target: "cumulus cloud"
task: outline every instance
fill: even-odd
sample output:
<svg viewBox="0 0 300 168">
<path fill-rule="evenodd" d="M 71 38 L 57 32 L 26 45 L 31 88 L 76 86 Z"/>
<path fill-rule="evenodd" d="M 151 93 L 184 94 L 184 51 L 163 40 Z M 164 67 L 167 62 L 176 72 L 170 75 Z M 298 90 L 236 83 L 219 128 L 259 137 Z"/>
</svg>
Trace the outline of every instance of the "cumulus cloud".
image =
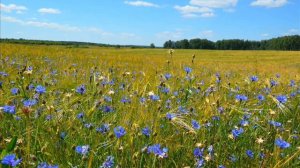
<svg viewBox="0 0 300 168">
<path fill-rule="evenodd" d="M 5 16 L 1 16 L 1 22 L 6 22 L 15 23 L 23 25 L 38 27 L 46 28 L 51 29 L 53 29 L 61 31 L 73 32 L 77 32 L 81 31 L 81 29 L 75 26 L 64 25 L 62 24 L 48 22 L 34 21 L 31 20 L 27 21 L 19 19 L 13 17 Z"/>
<path fill-rule="evenodd" d="M 180 6 L 176 5 L 174 8 L 179 11 L 182 15 L 184 17 L 190 18 L 197 17 L 210 17 L 214 16 L 213 10 L 211 8 L 205 7 L 200 7 L 187 5 L 185 6 Z"/>
<path fill-rule="evenodd" d="M 204 7 L 215 8 L 225 8 L 232 7 L 236 6 L 236 5 L 238 1 L 239 0 L 190 0 L 190 4 L 192 5 Z"/>
<path fill-rule="evenodd" d="M 174 40 L 178 40 L 182 38 L 183 36 L 183 31 L 179 30 L 175 30 L 177 31 L 166 31 L 160 32 L 155 35 L 157 39 L 166 41 L 167 40 L 171 39 Z"/>
<path fill-rule="evenodd" d="M 149 2 L 143 1 L 125 1 L 124 3 L 128 5 L 142 7 L 159 7 L 159 5 Z"/>
<path fill-rule="evenodd" d="M 234 12 L 234 8 L 238 2 L 238 0 L 190 0 L 188 5 L 182 6 L 175 5 L 177 6 L 173 7 L 181 13 L 183 17 L 187 18 L 206 17 L 214 17 L 215 15 L 215 10 L 220 9 L 224 9 L 226 12 L 230 10 L 230 12 Z"/>
<path fill-rule="evenodd" d="M 252 6 L 258 6 L 270 8 L 274 8 L 283 6 L 288 3 L 288 0 L 256 0 L 252 2 L 251 5 Z"/>
<path fill-rule="evenodd" d="M 286 35 L 300 35 L 300 30 L 298 29 L 292 28 L 293 29 L 289 29 L 286 33 L 283 34 Z"/>
<path fill-rule="evenodd" d="M 45 14 L 59 14 L 62 12 L 60 10 L 52 8 L 41 8 L 37 11 L 40 13 Z"/>
<path fill-rule="evenodd" d="M 28 9 L 24 6 L 16 5 L 17 4 L 12 4 L 6 5 L 2 3 L 0 3 L 0 10 L 6 12 L 12 12 L 14 11 L 18 13 L 22 13 Z"/>
</svg>

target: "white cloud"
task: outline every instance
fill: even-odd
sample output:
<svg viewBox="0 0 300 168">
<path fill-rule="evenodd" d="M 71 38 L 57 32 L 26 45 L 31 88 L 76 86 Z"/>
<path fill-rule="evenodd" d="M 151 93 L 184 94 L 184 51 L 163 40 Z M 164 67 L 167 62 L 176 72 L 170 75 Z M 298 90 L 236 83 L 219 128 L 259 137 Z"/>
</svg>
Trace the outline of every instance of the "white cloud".
<svg viewBox="0 0 300 168">
<path fill-rule="evenodd" d="M 252 6 L 260 6 L 270 8 L 280 7 L 283 6 L 288 3 L 288 0 L 256 0 L 252 2 L 251 5 Z"/>
<path fill-rule="evenodd" d="M 40 13 L 45 14 L 59 14 L 62 12 L 60 10 L 51 8 L 41 8 L 37 11 Z"/>
<path fill-rule="evenodd" d="M 77 27 L 73 26 L 66 25 L 55 23 L 48 22 L 34 21 L 27 21 L 18 19 L 13 17 L 5 16 L 1 16 L 1 21 L 4 22 L 16 23 L 18 24 L 30 26 L 39 27 L 45 28 L 58 30 L 60 31 L 73 32 L 77 32 L 81 31 L 81 29 Z"/>
<path fill-rule="evenodd" d="M 200 37 L 205 38 L 209 38 L 213 37 L 214 33 L 212 30 L 205 30 L 200 32 Z"/>
<path fill-rule="evenodd" d="M 300 35 L 300 30 L 298 29 L 291 28 L 293 29 L 289 29 L 286 33 L 283 34 L 286 35 Z"/>
<path fill-rule="evenodd" d="M 48 22 L 38 21 L 37 19 L 33 20 L 34 19 L 28 20 L 23 20 L 13 17 L 7 16 L 3 16 L 1 15 L 0 19 L 1 23 L 4 22 L 12 23 L 24 26 L 40 27 L 41 28 L 50 29 L 65 32 L 63 33 L 67 36 L 73 33 L 76 33 L 76 35 L 81 36 L 80 40 L 84 39 L 88 37 L 93 38 L 96 43 L 95 39 L 104 41 L 108 41 L 112 39 L 119 39 L 114 43 L 119 44 L 126 44 L 123 42 L 128 40 L 128 39 L 137 41 L 141 39 L 140 36 L 137 35 L 133 33 L 124 32 L 118 33 L 107 32 L 101 29 L 94 27 L 80 27 L 67 25 L 63 24 Z M 138 42 L 135 43 L 138 44 Z"/>
<path fill-rule="evenodd" d="M 90 32 L 103 36 L 112 36 L 113 34 L 109 32 L 107 32 L 101 29 L 95 27 L 91 27 L 86 29 L 89 33 Z"/>
<path fill-rule="evenodd" d="M 187 18 L 204 17 L 212 17 L 214 16 L 214 12 L 213 9 L 206 7 L 200 7 L 187 5 L 185 6 L 180 6 L 176 5 L 174 8 L 179 11 L 182 15 L 183 17 Z"/>
<path fill-rule="evenodd" d="M 9 12 L 16 11 L 18 13 L 22 13 L 28 9 L 24 6 L 19 6 L 15 4 L 11 4 L 7 5 L 0 3 L 0 10 L 5 12 Z"/>
<path fill-rule="evenodd" d="M 220 8 L 227 12 L 234 12 L 234 8 L 238 2 L 238 0 L 190 0 L 188 5 L 184 6 L 180 6 L 176 5 L 174 8 L 179 11 L 182 15 L 182 16 L 186 18 L 209 17 L 214 17 L 215 15 L 215 10 Z"/>
<path fill-rule="evenodd" d="M 267 33 L 264 33 L 260 35 L 263 37 L 267 37 L 271 36 Z"/>
<path fill-rule="evenodd" d="M 172 39 L 173 40 L 178 40 L 182 38 L 183 36 L 183 32 L 181 30 L 178 30 L 174 31 L 166 31 L 160 32 L 155 35 L 157 39 L 165 41 L 168 40 Z"/>
<path fill-rule="evenodd" d="M 235 7 L 238 1 L 239 0 L 190 0 L 190 4 L 192 5 L 204 7 L 215 8 L 224 8 Z"/>
<path fill-rule="evenodd" d="M 159 5 L 152 3 L 144 1 L 125 1 L 124 3 L 128 5 L 135 6 L 150 7 L 159 7 Z"/>
</svg>

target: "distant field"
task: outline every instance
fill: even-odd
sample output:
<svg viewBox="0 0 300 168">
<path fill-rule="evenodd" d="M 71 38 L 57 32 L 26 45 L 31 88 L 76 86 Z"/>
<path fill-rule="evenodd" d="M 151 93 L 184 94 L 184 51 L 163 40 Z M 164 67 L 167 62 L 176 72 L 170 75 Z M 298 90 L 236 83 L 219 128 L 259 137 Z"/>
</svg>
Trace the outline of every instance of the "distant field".
<svg viewBox="0 0 300 168">
<path fill-rule="evenodd" d="M 175 50 L 171 55 L 167 49 L 155 49 L 103 48 L 99 47 L 77 48 L 62 46 L 23 45 L 0 43 L 0 121 L 0 160 L 7 154 L 13 153 L 22 158 L 21 167 L 35 167 L 44 162 L 62 167 L 99 167 L 113 160 L 114 166 L 125 167 L 216 167 L 221 166 L 234 167 L 300 167 L 300 124 L 300 51 L 221 51 L 199 50 Z"/>
</svg>

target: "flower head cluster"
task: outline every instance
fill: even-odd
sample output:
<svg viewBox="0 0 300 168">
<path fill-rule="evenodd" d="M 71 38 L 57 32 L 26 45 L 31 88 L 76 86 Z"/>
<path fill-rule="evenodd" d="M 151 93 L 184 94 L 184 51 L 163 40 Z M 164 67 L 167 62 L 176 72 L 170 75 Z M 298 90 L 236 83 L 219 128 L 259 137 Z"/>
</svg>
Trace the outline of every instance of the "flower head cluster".
<svg viewBox="0 0 300 168">
<path fill-rule="evenodd" d="M 40 94 L 46 93 L 46 88 L 41 85 L 37 85 L 39 86 L 36 86 L 35 91 Z"/>
<path fill-rule="evenodd" d="M 85 155 L 87 155 L 89 151 L 90 148 L 89 145 L 84 145 L 82 146 L 77 146 L 75 150 L 78 154 Z"/>
<path fill-rule="evenodd" d="M 154 155 L 159 157 L 160 158 L 166 158 L 168 155 L 167 156 L 168 148 L 161 148 L 161 145 L 159 144 L 155 144 L 151 146 L 150 145 L 147 149 L 147 151 L 150 155 L 150 153 L 154 154 Z"/>
<path fill-rule="evenodd" d="M 114 165 L 114 157 L 112 156 L 108 156 L 104 162 L 103 162 L 102 166 L 99 167 L 101 168 L 112 168 Z"/>
<path fill-rule="evenodd" d="M 121 126 L 116 127 L 114 128 L 114 132 L 116 137 L 119 138 L 123 137 L 126 133 L 126 130 Z"/>
<path fill-rule="evenodd" d="M 282 149 L 289 148 L 290 147 L 290 143 L 287 142 L 280 138 L 277 138 L 275 141 L 275 143 L 278 147 Z"/>
<path fill-rule="evenodd" d="M 52 165 L 45 162 L 41 163 L 36 167 L 39 168 L 59 168 L 59 166 L 57 165 Z"/>
<path fill-rule="evenodd" d="M 17 159 L 15 154 L 10 154 L 6 155 L 2 160 L 1 162 L 3 165 L 12 166 L 10 167 L 15 167 L 19 164 L 21 163 L 22 159 Z"/>
</svg>

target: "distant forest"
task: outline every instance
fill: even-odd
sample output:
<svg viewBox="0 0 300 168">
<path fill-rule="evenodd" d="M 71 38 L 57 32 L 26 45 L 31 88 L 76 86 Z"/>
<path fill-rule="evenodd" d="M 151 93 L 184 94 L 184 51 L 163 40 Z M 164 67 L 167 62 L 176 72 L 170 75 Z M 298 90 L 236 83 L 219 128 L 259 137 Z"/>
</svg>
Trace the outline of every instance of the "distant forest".
<svg viewBox="0 0 300 168">
<path fill-rule="evenodd" d="M 219 40 L 215 42 L 205 39 L 199 39 L 199 38 L 188 40 L 187 39 L 176 41 L 172 41 L 170 40 L 165 42 L 163 46 L 164 48 L 183 49 L 202 49 L 223 50 L 300 50 L 300 36 L 298 35 L 294 35 L 292 36 L 286 36 L 259 41 L 253 41 L 236 39 L 224 40 Z"/>
<path fill-rule="evenodd" d="M 286 36 L 259 41 L 254 41 L 237 39 L 221 40 L 214 42 L 206 39 L 202 39 L 198 38 L 189 40 L 187 39 L 176 41 L 169 40 L 164 43 L 163 48 L 174 49 L 200 49 L 223 50 L 291 50 L 300 51 L 300 35 L 294 35 L 292 36 Z M 0 43 L 13 43 L 20 44 L 43 45 L 64 45 L 70 47 L 77 47 L 86 48 L 90 46 L 109 47 L 122 48 L 120 47 L 129 48 L 156 48 L 153 43 L 148 46 L 128 45 L 115 45 L 96 43 L 87 42 L 65 41 L 57 41 L 39 40 L 17 39 L 0 39 Z"/>
<path fill-rule="evenodd" d="M 106 47 L 110 47 L 121 48 L 121 47 L 128 48 L 148 48 L 153 47 L 154 43 L 149 46 L 128 45 L 116 45 L 106 44 L 87 42 L 68 41 L 60 41 L 42 40 L 38 40 L 22 39 L 16 39 L 2 38 L 0 41 L 2 43 L 10 43 L 21 44 L 40 45 L 61 45 L 71 47 L 87 48 L 90 46 Z"/>
</svg>

